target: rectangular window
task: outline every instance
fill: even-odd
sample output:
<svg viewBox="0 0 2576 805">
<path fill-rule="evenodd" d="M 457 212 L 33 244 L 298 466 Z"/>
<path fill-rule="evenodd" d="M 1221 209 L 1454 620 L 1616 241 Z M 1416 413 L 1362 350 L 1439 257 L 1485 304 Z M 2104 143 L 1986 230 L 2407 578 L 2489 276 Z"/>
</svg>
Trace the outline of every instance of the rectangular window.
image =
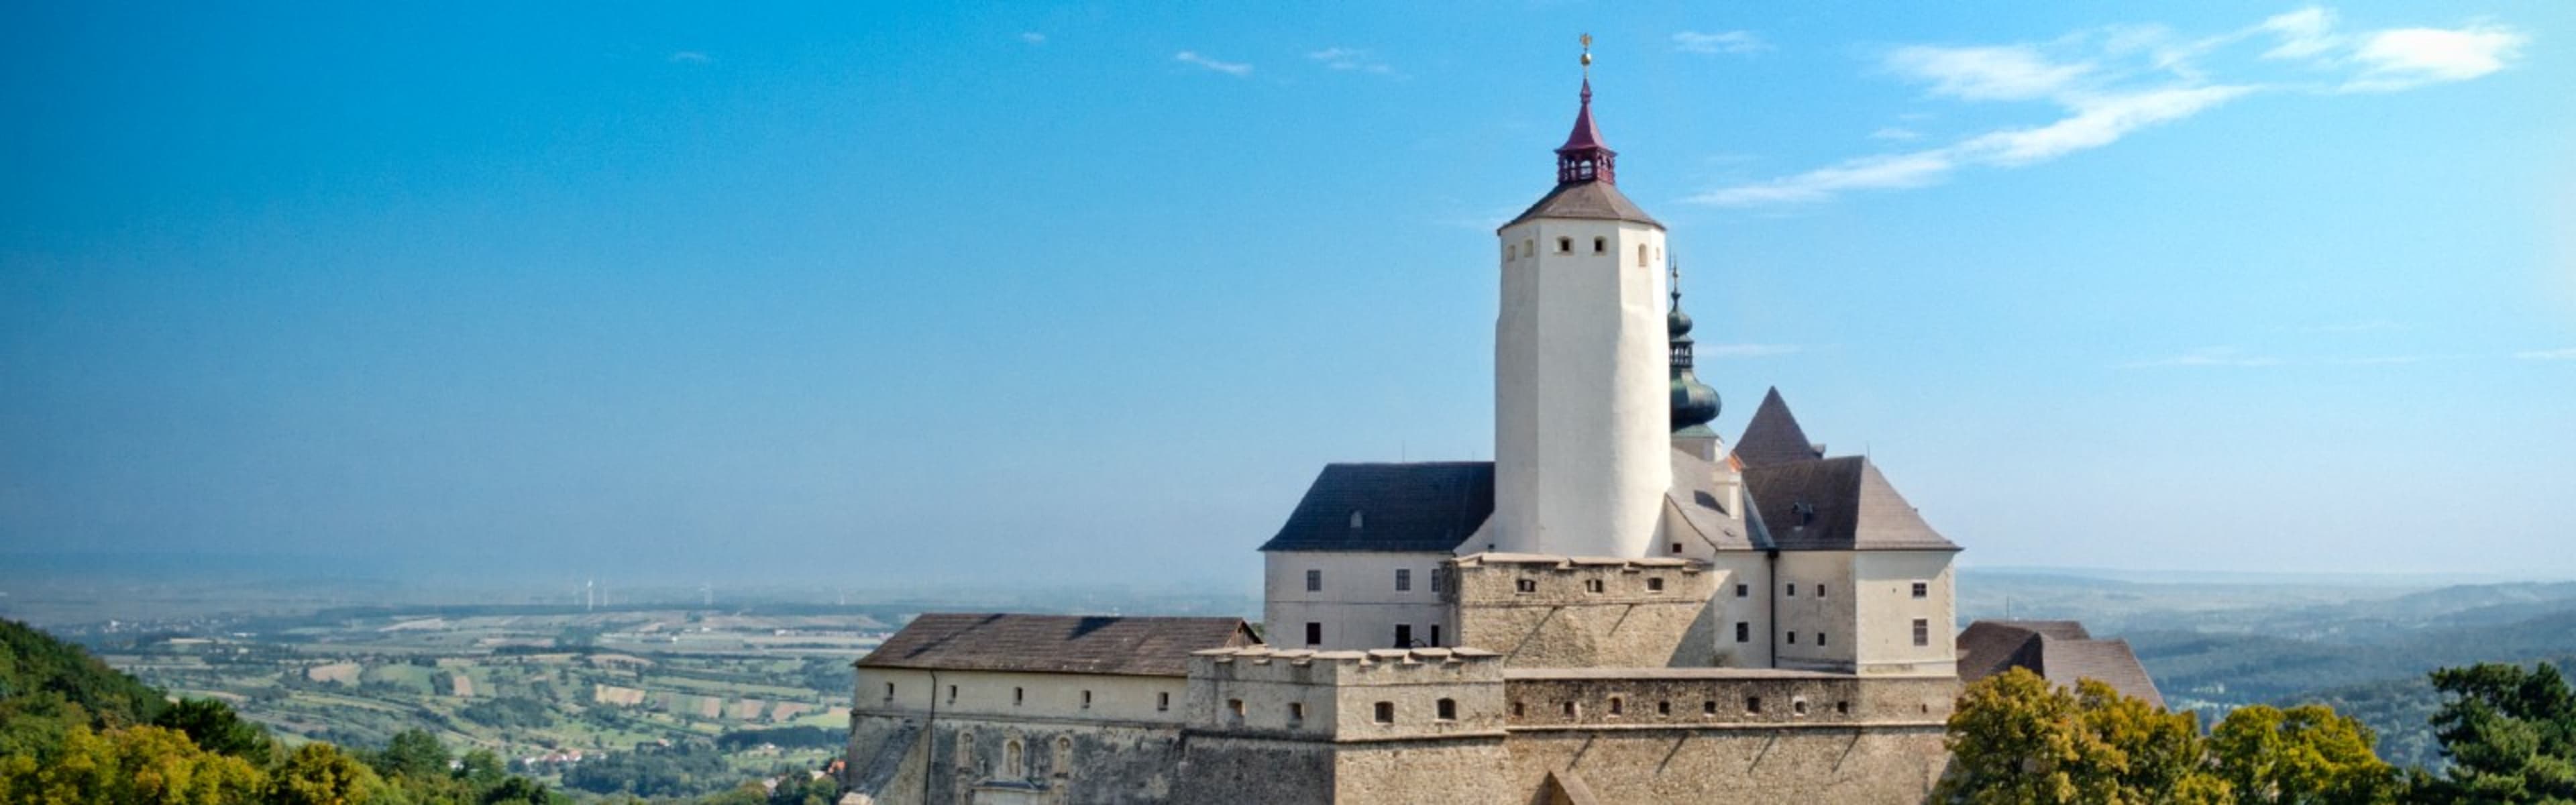
<svg viewBox="0 0 2576 805">
<path fill-rule="evenodd" d="M 949 702 L 953 704 L 957 697 L 958 689 L 956 685 L 949 685 L 947 691 L 947 698 Z"/>
<path fill-rule="evenodd" d="M 1081 709 L 1090 709 L 1093 702 L 1093 692 L 1089 690 L 1082 690 L 1080 696 L 1080 705 Z"/>
<path fill-rule="evenodd" d="M 1587 579 L 1585 582 L 1585 588 L 1587 593 L 1600 593 L 1604 592 L 1604 582 L 1599 579 Z"/>
<path fill-rule="evenodd" d="M 1785 585 L 1786 591 L 1786 595 L 1790 597 L 1795 597 L 1797 594 L 1797 587 L 1796 583 L 1788 583 Z"/>
<path fill-rule="evenodd" d="M 1713 700 L 1705 700 L 1703 703 L 1703 715 L 1708 716 L 1715 716 L 1717 713 L 1717 703 Z"/>
<path fill-rule="evenodd" d="M 1024 704 L 1025 694 L 1024 688 L 1018 687 L 1014 687 L 1014 706 Z"/>
<path fill-rule="evenodd" d="M 1534 579 L 1525 579 L 1517 579 L 1515 583 L 1516 592 L 1522 594 L 1535 593 L 1537 584 Z"/>
<path fill-rule="evenodd" d="M 1664 579 L 1660 578 L 1649 578 L 1645 581 L 1648 592 L 1657 593 L 1664 591 Z"/>
<path fill-rule="evenodd" d="M 1818 632 L 1816 635 L 1815 645 L 1822 646 L 1827 644 L 1826 633 L 1822 632 Z"/>
<path fill-rule="evenodd" d="M 1913 645 L 1920 647 L 1929 645 L 1929 628 L 1927 619 L 1913 619 L 1912 624 Z"/>
<path fill-rule="evenodd" d="M 1814 596 L 1819 598 L 1826 597 L 1827 593 L 1827 586 L 1822 583 L 1818 583 L 1815 587 Z"/>
<path fill-rule="evenodd" d="M 1736 597 L 1741 598 L 1749 597 L 1749 584 L 1738 583 L 1735 587 L 1735 593 Z"/>
<path fill-rule="evenodd" d="M 1170 699 L 1171 694 L 1167 692 L 1157 692 L 1157 704 L 1156 708 L 1158 712 L 1169 711 Z"/>
<path fill-rule="evenodd" d="M 1916 581 L 1911 584 L 1911 596 L 1916 599 L 1923 599 L 1928 597 L 1928 582 Z"/>
<path fill-rule="evenodd" d="M 1762 701 L 1760 697 L 1747 697 L 1746 702 L 1745 709 L 1747 713 L 1758 714 L 1762 712 Z"/>
<path fill-rule="evenodd" d="M 1305 645 L 1320 645 L 1322 641 L 1322 624 L 1318 622 L 1307 622 L 1305 626 Z"/>
<path fill-rule="evenodd" d="M 885 686 L 885 699 L 890 702 L 895 698 L 896 692 L 896 687 L 894 683 L 887 683 Z"/>
<path fill-rule="evenodd" d="M 1308 592 L 1321 592 L 1321 583 L 1322 574 L 1320 569 L 1310 569 L 1305 572 L 1305 587 Z"/>
<path fill-rule="evenodd" d="M 1447 721 L 1453 721 L 1457 719 L 1455 699 L 1443 698 L 1436 702 L 1435 716 L 1438 720 Z"/>
<path fill-rule="evenodd" d="M 1374 703 L 1374 722 L 1381 724 L 1391 724 L 1394 720 L 1394 703 L 1382 701 Z"/>
<path fill-rule="evenodd" d="M 1412 578 L 1410 569 L 1396 569 L 1395 574 L 1395 590 L 1400 592 L 1411 591 L 1412 587 Z"/>
<path fill-rule="evenodd" d="M 1735 624 L 1735 640 L 1739 643 L 1744 643 L 1749 642 L 1749 622 L 1744 622 L 1740 621 Z"/>
<path fill-rule="evenodd" d="M 1395 648 L 1412 648 L 1412 627 L 1408 624 L 1399 624 L 1394 627 L 1395 631 Z"/>
<path fill-rule="evenodd" d="M 1674 542 L 1676 543 L 1670 543 L 1670 553 L 1677 554 L 1681 553 L 1683 548 L 1682 543 Z"/>
<path fill-rule="evenodd" d="M 1796 632 L 1792 631 L 1786 633 L 1786 643 L 1792 645 L 1796 645 Z"/>
<path fill-rule="evenodd" d="M 1240 699 L 1229 699 L 1227 704 L 1229 716 L 1232 722 L 1238 724 L 1243 722 L 1246 712 L 1245 703 Z"/>
<path fill-rule="evenodd" d="M 1443 645 L 1442 642 L 1441 626 L 1437 624 L 1432 624 L 1428 626 L 1429 637 L 1429 643 L 1430 647 L 1439 647 Z"/>
<path fill-rule="evenodd" d="M 1288 705 L 1288 718 L 1291 723 L 1297 723 L 1302 722 L 1304 715 L 1304 705 L 1299 702 L 1293 702 Z"/>
</svg>

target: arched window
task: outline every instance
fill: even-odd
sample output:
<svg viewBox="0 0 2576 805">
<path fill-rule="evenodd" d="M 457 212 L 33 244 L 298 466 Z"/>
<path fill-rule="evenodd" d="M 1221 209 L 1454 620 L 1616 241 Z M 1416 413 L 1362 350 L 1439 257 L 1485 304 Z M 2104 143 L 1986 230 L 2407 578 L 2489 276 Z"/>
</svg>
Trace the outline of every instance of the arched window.
<svg viewBox="0 0 2576 805">
<path fill-rule="evenodd" d="M 1649 265 L 1648 258 L 1648 246 L 1644 244 L 1638 244 L 1636 252 L 1637 267 L 1645 267 Z"/>
<path fill-rule="evenodd" d="M 1016 779 L 1025 777 L 1024 750 L 1022 743 L 1017 738 L 1006 740 L 1001 778 Z"/>
<path fill-rule="evenodd" d="M 1525 257 L 1535 256 L 1535 244 L 1534 239 L 1525 238 L 1521 246 L 1521 255 Z"/>
</svg>

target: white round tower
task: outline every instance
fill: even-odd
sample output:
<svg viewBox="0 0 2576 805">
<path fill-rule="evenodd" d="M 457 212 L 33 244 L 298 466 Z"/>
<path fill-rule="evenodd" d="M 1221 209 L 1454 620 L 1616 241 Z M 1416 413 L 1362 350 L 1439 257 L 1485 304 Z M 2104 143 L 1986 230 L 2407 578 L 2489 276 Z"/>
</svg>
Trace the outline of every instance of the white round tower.
<svg viewBox="0 0 2576 805">
<path fill-rule="evenodd" d="M 1496 551 L 1581 556 L 1644 558 L 1656 542 L 1665 495 L 1671 484 L 1668 336 L 1664 308 L 1665 228 L 1617 191 L 1613 151 L 1604 145 L 1590 115 L 1588 75 L 1574 129 L 1558 155 L 1558 183 L 1550 193 L 1500 230 L 1502 281 L 1496 343 L 1496 500 L 1489 542 Z"/>
</svg>

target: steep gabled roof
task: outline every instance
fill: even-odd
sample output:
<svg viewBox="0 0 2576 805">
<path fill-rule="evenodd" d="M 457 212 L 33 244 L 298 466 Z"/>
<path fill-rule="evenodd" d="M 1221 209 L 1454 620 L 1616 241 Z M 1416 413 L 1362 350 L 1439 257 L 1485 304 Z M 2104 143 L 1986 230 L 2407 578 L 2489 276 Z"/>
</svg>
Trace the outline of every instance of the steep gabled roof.
<svg viewBox="0 0 2576 805">
<path fill-rule="evenodd" d="M 1664 226 L 1628 199 L 1612 183 L 1588 181 L 1562 183 L 1518 216 L 1498 229 L 1511 227 L 1535 218 L 1600 219 L 1632 221 L 1660 227 Z"/>
<path fill-rule="evenodd" d="M 1755 541 L 1751 521 L 1741 512 L 1728 512 L 1723 508 L 1724 494 L 1717 484 L 1718 466 L 1683 450 L 1675 449 L 1671 453 L 1674 486 L 1668 494 L 1669 511 L 1681 517 L 1683 524 L 1720 550 L 1743 550 L 1768 547 Z"/>
<path fill-rule="evenodd" d="M 1770 540 L 1782 550 L 1960 550 L 1931 527 L 1865 456 L 1843 457 L 1749 466 L 1742 472 Z"/>
<path fill-rule="evenodd" d="M 1277 534 L 1259 548 L 1263 551 L 1337 551 L 1450 552 L 1475 532 L 1491 514 L 1494 507 L 1494 478 L 1492 462 L 1422 462 L 1418 463 L 1341 463 L 1326 465 Z"/>
<path fill-rule="evenodd" d="M 1777 388 L 1768 389 L 1732 453 L 1743 466 L 1750 467 L 1822 458 L 1821 450 L 1811 442 L 1784 401 Z"/>
<path fill-rule="evenodd" d="M 923 613 L 855 665 L 860 667 L 1159 676 L 1186 676 L 1188 656 L 1194 651 L 1258 644 L 1250 626 L 1239 618 L 1183 617 L 1127 617 L 984 613 Z"/>
<path fill-rule="evenodd" d="M 2059 686 L 2073 688 L 2081 679 L 2099 680 L 2121 693 L 2142 699 L 2159 708 L 2166 706 L 2159 691 L 2125 640 L 2093 640 L 2080 623 L 2069 621 L 1980 621 L 1973 623 L 1956 638 L 1959 677 L 1970 682 L 2017 667 L 2026 668 Z"/>
</svg>

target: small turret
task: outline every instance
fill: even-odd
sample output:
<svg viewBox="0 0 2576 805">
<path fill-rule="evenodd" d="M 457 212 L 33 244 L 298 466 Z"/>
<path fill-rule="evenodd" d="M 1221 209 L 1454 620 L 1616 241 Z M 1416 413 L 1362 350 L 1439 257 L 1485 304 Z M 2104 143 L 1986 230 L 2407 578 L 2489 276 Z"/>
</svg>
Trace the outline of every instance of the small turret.
<svg viewBox="0 0 2576 805">
<path fill-rule="evenodd" d="M 1693 339 L 1688 336 L 1694 322 L 1681 308 L 1678 263 L 1675 259 L 1670 270 L 1670 304 L 1666 321 L 1670 347 L 1670 428 L 1676 435 L 1693 436 L 1704 434 L 1714 436 L 1705 426 L 1721 412 L 1721 400 L 1714 390 L 1697 379 L 1694 372 Z"/>
</svg>

